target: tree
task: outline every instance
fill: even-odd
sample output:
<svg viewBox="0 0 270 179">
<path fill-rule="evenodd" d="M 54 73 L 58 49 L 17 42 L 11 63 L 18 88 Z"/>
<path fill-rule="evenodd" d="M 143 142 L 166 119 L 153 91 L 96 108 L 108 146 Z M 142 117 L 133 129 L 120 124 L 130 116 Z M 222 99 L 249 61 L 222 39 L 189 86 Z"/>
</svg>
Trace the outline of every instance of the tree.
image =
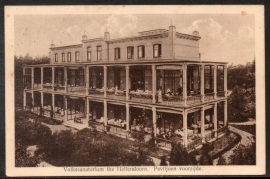
<svg viewBox="0 0 270 179">
<path fill-rule="evenodd" d="M 218 165 L 227 165 L 227 164 L 226 160 L 224 156 L 221 156 L 218 160 L 217 166 Z"/>
<path fill-rule="evenodd" d="M 238 145 L 233 151 L 233 153 L 229 158 L 229 164 L 232 165 L 256 165 L 256 147 L 255 143 L 253 143 L 247 146 L 245 146 L 242 144 Z"/>
<path fill-rule="evenodd" d="M 40 158 L 36 156 L 31 157 L 29 153 L 27 153 L 27 148 L 24 144 L 23 146 L 20 140 L 19 142 L 17 139 L 15 146 L 15 166 L 18 167 L 36 167 L 39 162 L 40 162 Z"/>
</svg>

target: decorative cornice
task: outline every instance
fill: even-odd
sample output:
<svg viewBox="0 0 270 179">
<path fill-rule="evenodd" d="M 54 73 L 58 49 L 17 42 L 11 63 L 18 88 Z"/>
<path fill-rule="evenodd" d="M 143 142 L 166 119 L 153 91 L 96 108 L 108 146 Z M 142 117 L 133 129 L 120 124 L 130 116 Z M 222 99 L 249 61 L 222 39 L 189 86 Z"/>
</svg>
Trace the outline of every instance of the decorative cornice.
<svg viewBox="0 0 270 179">
<path fill-rule="evenodd" d="M 49 48 L 53 51 L 56 50 L 60 50 L 74 48 L 81 48 L 82 46 L 82 44 L 79 44 L 75 45 L 64 46 Z"/>
<path fill-rule="evenodd" d="M 116 43 L 118 43 L 130 41 L 147 40 L 148 39 L 155 39 L 168 37 L 168 33 L 164 33 L 162 34 L 158 34 L 143 36 L 125 37 L 127 38 L 125 38 L 113 39 L 109 41 L 106 42 L 113 44 Z"/>
<path fill-rule="evenodd" d="M 82 40 L 83 43 L 92 42 L 94 42 L 105 41 L 104 38 L 94 38 L 96 39 L 92 39 Z"/>
<path fill-rule="evenodd" d="M 197 36 L 190 35 L 186 34 L 181 34 L 183 33 L 176 32 L 175 34 L 177 38 L 180 38 L 185 39 L 198 41 L 201 37 Z"/>
</svg>

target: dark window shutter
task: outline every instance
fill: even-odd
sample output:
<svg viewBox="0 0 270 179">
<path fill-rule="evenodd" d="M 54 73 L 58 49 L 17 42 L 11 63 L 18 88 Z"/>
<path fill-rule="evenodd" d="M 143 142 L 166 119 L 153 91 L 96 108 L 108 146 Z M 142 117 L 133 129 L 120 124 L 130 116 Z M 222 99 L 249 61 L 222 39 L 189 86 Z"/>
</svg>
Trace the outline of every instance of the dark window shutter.
<svg viewBox="0 0 270 179">
<path fill-rule="evenodd" d="M 142 46 L 142 56 L 144 59 L 145 55 L 145 46 Z"/>
<path fill-rule="evenodd" d="M 159 44 L 158 47 L 158 54 L 160 58 L 161 55 L 161 44 Z"/>
</svg>

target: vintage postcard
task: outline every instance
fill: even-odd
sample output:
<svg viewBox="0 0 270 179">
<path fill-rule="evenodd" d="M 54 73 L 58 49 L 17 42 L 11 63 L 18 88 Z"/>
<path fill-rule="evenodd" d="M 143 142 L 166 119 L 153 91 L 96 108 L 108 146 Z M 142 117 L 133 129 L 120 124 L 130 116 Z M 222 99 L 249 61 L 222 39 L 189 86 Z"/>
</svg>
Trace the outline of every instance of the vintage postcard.
<svg viewBox="0 0 270 179">
<path fill-rule="evenodd" d="M 5 6 L 5 35 L 6 147 L 6 176 L 13 176 L 179 176 L 188 175 L 192 176 L 203 175 L 262 175 L 266 173 L 265 122 L 265 103 L 264 6 L 249 5 L 181 6 L 149 6 Z"/>
</svg>

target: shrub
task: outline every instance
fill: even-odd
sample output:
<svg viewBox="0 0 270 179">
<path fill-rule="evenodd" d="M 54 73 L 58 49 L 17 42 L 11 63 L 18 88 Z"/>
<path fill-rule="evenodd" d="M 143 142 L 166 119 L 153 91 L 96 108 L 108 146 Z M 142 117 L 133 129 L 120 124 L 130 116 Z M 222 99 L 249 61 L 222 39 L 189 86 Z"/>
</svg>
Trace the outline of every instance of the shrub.
<svg viewBox="0 0 270 179">
<path fill-rule="evenodd" d="M 256 165 L 256 147 L 255 143 L 253 143 L 247 146 L 245 146 L 242 144 L 238 145 L 233 151 L 233 154 L 229 157 L 230 161 L 229 164 L 232 165 Z"/>
</svg>

